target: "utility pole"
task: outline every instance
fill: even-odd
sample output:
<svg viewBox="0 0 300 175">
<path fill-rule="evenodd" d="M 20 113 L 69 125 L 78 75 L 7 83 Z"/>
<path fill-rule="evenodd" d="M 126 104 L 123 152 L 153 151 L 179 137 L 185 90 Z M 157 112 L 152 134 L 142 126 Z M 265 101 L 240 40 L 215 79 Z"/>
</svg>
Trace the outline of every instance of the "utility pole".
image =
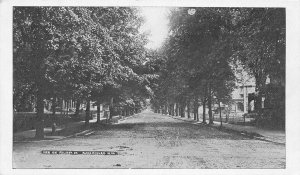
<svg viewBox="0 0 300 175">
<path fill-rule="evenodd" d="M 244 114 L 247 113 L 247 86 L 245 85 L 243 85 L 243 93 L 244 107 Z"/>
</svg>

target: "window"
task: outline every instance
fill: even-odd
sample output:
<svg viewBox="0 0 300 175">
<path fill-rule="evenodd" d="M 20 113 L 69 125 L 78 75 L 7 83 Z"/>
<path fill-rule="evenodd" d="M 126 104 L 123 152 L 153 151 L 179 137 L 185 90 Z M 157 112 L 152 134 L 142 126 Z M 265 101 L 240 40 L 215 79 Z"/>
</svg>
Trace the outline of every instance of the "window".
<svg viewBox="0 0 300 175">
<path fill-rule="evenodd" d="M 238 102 L 237 105 L 238 112 L 239 111 L 244 111 L 244 106 L 242 102 Z"/>
</svg>

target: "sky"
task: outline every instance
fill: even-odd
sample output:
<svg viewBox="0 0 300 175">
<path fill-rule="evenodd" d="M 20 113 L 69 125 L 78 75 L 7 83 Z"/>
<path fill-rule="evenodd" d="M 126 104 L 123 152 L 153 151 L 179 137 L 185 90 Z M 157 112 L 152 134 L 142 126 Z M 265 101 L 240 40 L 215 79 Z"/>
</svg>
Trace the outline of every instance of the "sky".
<svg viewBox="0 0 300 175">
<path fill-rule="evenodd" d="M 141 7 L 141 12 L 145 19 L 145 24 L 141 27 L 141 31 L 144 32 L 149 32 L 149 43 L 145 46 L 148 48 L 152 49 L 156 49 L 160 47 L 167 36 L 168 34 L 168 21 L 167 16 L 168 8 L 166 7 Z"/>
</svg>

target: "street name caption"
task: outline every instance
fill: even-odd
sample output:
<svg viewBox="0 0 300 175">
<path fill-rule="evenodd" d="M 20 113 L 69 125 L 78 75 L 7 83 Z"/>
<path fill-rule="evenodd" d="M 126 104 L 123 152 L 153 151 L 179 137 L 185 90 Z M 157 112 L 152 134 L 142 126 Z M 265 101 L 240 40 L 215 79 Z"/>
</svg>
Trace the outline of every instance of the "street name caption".
<svg viewBox="0 0 300 175">
<path fill-rule="evenodd" d="M 55 155 L 59 154 L 74 155 L 118 155 L 118 153 L 117 152 L 107 151 L 67 151 L 51 150 L 42 150 L 41 153 L 44 154 L 53 154 Z"/>
</svg>

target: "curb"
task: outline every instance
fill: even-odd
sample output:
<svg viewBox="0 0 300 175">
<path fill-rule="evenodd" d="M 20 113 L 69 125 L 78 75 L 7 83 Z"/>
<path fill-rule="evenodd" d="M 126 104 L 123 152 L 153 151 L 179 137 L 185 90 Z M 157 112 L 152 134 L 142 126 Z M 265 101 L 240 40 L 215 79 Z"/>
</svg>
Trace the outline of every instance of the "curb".
<svg viewBox="0 0 300 175">
<path fill-rule="evenodd" d="M 267 139 L 266 137 L 259 134 L 255 132 L 252 132 L 250 133 L 246 131 L 242 131 L 236 130 L 229 128 L 224 127 L 222 128 L 219 127 L 214 125 L 210 125 L 200 124 L 202 125 L 218 129 L 219 130 L 226 132 L 226 131 L 229 132 L 233 132 L 235 133 L 246 137 L 252 139 L 263 141 L 274 143 L 274 144 L 285 145 L 285 143 L 278 142 Z M 259 136 L 254 136 L 254 134 L 257 135 L 261 135 Z"/>
<path fill-rule="evenodd" d="M 25 141 L 13 141 L 13 143 L 26 143 L 37 142 L 52 141 L 57 141 L 72 137 L 77 137 L 78 135 L 85 134 L 85 133 L 92 134 L 90 131 L 92 130 L 90 129 L 82 131 L 78 133 L 77 133 L 67 136 L 63 136 L 60 138 L 55 139 L 43 140 L 35 140 L 27 141 L 29 140 Z"/>
<path fill-rule="evenodd" d="M 90 129 L 86 129 L 86 130 L 78 132 L 78 133 L 73 134 L 66 136 L 61 136 L 61 138 L 51 139 L 34 140 L 30 140 L 18 141 L 13 141 L 13 143 L 33 143 L 38 142 L 53 141 L 57 141 L 72 137 L 74 137 L 78 135 L 86 133 L 92 130 Z M 62 128 L 64 129 L 67 127 Z M 77 127 L 78 127 L 78 126 L 74 126 Z M 82 125 L 78 125 L 80 126 Z"/>
<path fill-rule="evenodd" d="M 58 141 L 66 138 L 70 136 L 67 136 L 65 137 L 55 139 L 43 140 L 32 140 L 28 141 L 30 140 L 20 141 L 13 141 L 13 143 L 30 143 L 41 142 L 54 141 Z"/>
<path fill-rule="evenodd" d="M 35 140 L 31 140 L 17 141 L 13 141 L 13 143 L 28 143 L 43 142 L 58 141 L 69 138 L 73 137 L 77 137 L 79 135 L 87 133 L 87 135 L 89 135 L 93 133 L 92 131 L 91 133 L 92 129 L 86 129 L 88 130 L 81 131 L 77 133 L 69 135 L 70 136 L 62 136 L 61 138 L 51 139 Z M 130 118 L 134 117 L 134 116 L 138 114 L 134 114 L 134 115 L 127 117 L 123 119 L 117 121 L 122 121 L 127 119 Z M 108 122 L 107 124 L 109 124 Z"/>
<path fill-rule="evenodd" d="M 219 126 L 213 125 L 209 125 L 201 123 L 197 123 L 190 121 L 192 122 L 183 119 L 174 117 L 169 115 L 166 116 L 168 116 L 175 119 L 187 122 L 188 123 L 190 123 L 196 125 L 200 125 L 209 127 L 218 129 L 219 130 L 226 132 L 226 131 L 229 132 L 233 132 L 235 133 L 246 137 L 252 139 L 264 141 L 274 143 L 274 144 L 285 145 L 285 143 L 273 141 L 269 139 L 266 138 L 266 137 L 254 132 L 252 133 L 250 133 L 246 131 L 242 131 L 236 130 L 229 128 L 223 127 L 221 130 Z M 253 136 L 254 134 L 260 136 Z"/>
</svg>

